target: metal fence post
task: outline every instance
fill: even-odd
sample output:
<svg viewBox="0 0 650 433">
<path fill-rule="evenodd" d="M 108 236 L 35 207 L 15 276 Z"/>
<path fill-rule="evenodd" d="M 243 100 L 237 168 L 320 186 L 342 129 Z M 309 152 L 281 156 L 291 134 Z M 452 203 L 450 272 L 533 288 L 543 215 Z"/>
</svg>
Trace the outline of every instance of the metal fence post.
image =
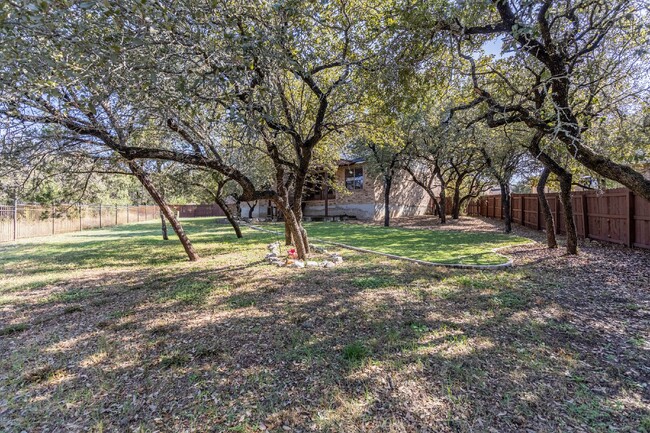
<svg viewBox="0 0 650 433">
<path fill-rule="evenodd" d="M 17 209 L 18 203 L 17 198 L 14 199 L 13 216 L 13 241 L 17 240 L 17 220 L 18 214 Z"/>
</svg>

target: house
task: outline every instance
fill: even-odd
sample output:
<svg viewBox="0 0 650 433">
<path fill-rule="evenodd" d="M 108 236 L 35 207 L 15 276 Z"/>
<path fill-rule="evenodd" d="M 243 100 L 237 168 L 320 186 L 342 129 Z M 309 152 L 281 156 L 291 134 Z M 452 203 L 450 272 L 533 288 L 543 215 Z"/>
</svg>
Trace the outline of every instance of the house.
<svg viewBox="0 0 650 433">
<path fill-rule="evenodd" d="M 334 217 L 343 217 L 367 220 L 381 220 L 384 215 L 384 200 L 383 183 L 381 178 L 369 175 L 367 164 L 363 159 L 340 159 L 335 175 L 328 182 L 322 181 L 317 184 L 311 184 L 306 187 L 306 191 L 303 201 L 303 214 L 305 218 L 316 219 Z M 423 189 L 414 183 L 406 172 L 399 172 L 394 179 L 389 200 L 391 217 L 423 215 L 429 210 L 429 197 Z M 251 217 L 263 219 L 278 217 L 276 209 L 269 201 L 256 203 Z M 242 216 L 248 216 L 249 206 L 245 203 L 241 203 Z"/>
</svg>

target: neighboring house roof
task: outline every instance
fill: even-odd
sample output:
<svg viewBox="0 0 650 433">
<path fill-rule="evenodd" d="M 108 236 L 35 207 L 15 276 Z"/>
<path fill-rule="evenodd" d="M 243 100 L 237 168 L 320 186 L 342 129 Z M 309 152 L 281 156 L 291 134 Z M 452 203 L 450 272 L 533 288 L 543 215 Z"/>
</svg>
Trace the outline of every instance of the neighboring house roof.
<svg viewBox="0 0 650 433">
<path fill-rule="evenodd" d="M 361 157 L 344 157 L 342 156 L 338 163 L 339 166 L 345 166 L 357 164 L 365 162 L 365 158 Z"/>
</svg>

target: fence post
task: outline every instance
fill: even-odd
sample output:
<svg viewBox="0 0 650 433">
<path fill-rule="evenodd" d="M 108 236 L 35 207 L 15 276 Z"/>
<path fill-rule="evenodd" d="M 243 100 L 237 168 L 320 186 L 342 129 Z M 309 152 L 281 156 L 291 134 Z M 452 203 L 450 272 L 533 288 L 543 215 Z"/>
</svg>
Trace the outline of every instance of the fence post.
<svg viewBox="0 0 650 433">
<path fill-rule="evenodd" d="M 99 207 L 99 228 L 102 228 L 102 205 L 100 202 Z"/>
<path fill-rule="evenodd" d="M 541 206 L 539 203 L 539 199 L 536 204 L 536 212 L 537 218 L 536 216 L 537 222 L 537 230 L 541 230 Z M 556 204 L 556 208 L 557 210 L 557 206 Z"/>
<path fill-rule="evenodd" d="M 561 201 L 559 193 L 558 193 L 556 201 L 556 214 L 555 218 L 557 222 L 556 226 L 556 230 L 555 228 L 557 234 L 560 234 L 560 210 L 561 206 L 563 208 L 563 205 Z M 565 232 L 567 229 L 567 227 L 565 227 Z M 566 221 L 566 216 L 565 219 Z M 562 210 L 563 213 L 563 209 Z"/>
<path fill-rule="evenodd" d="M 17 220 L 18 214 L 17 210 L 18 202 L 17 197 L 14 198 L 13 219 L 13 240 L 16 241 L 17 239 Z"/>
<path fill-rule="evenodd" d="M 582 191 L 582 207 L 583 223 L 584 237 L 586 240 L 589 236 L 589 226 L 588 211 L 587 196 L 586 191 Z"/>
<path fill-rule="evenodd" d="M 628 204 L 627 220 L 628 224 L 628 246 L 633 248 L 635 240 L 635 223 L 634 219 L 635 211 L 635 200 L 633 192 L 630 190 L 628 190 L 627 200 Z"/>
<path fill-rule="evenodd" d="M 523 193 L 520 197 L 521 199 L 521 203 L 520 207 L 521 211 L 521 225 L 525 227 L 526 226 L 525 211 L 525 196 Z"/>
</svg>

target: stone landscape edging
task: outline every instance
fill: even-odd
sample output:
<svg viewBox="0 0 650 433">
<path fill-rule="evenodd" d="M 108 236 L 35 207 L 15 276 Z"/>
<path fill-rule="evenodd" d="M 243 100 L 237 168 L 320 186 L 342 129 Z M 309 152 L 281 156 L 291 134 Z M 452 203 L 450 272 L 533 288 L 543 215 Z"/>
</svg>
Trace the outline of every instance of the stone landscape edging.
<svg viewBox="0 0 650 433">
<path fill-rule="evenodd" d="M 494 253 L 507 259 L 507 262 L 502 264 L 488 265 L 478 265 L 454 263 L 439 263 L 422 260 L 386 253 L 376 251 L 349 245 L 331 241 L 327 241 L 316 238 L 311 238 L 320 243 L 322 243 L 337 246 L 356 251 L 384 256 L 393 259 L 407 261 L 423 265 L 434 266 L 438 266 L 451 268 L 489 270 L 495 270 L 508 268 L 513 266 L 513 259 L 503 254 L 498 252 L 498 250 L 505 247 L 496 248 L 491 250 Z M 278 235 L 283 235 L 283 232 L 267 229 L 245 222 L 244 223 L 249 227 L 255 230 L 266 232 Z"/>
</svg>

